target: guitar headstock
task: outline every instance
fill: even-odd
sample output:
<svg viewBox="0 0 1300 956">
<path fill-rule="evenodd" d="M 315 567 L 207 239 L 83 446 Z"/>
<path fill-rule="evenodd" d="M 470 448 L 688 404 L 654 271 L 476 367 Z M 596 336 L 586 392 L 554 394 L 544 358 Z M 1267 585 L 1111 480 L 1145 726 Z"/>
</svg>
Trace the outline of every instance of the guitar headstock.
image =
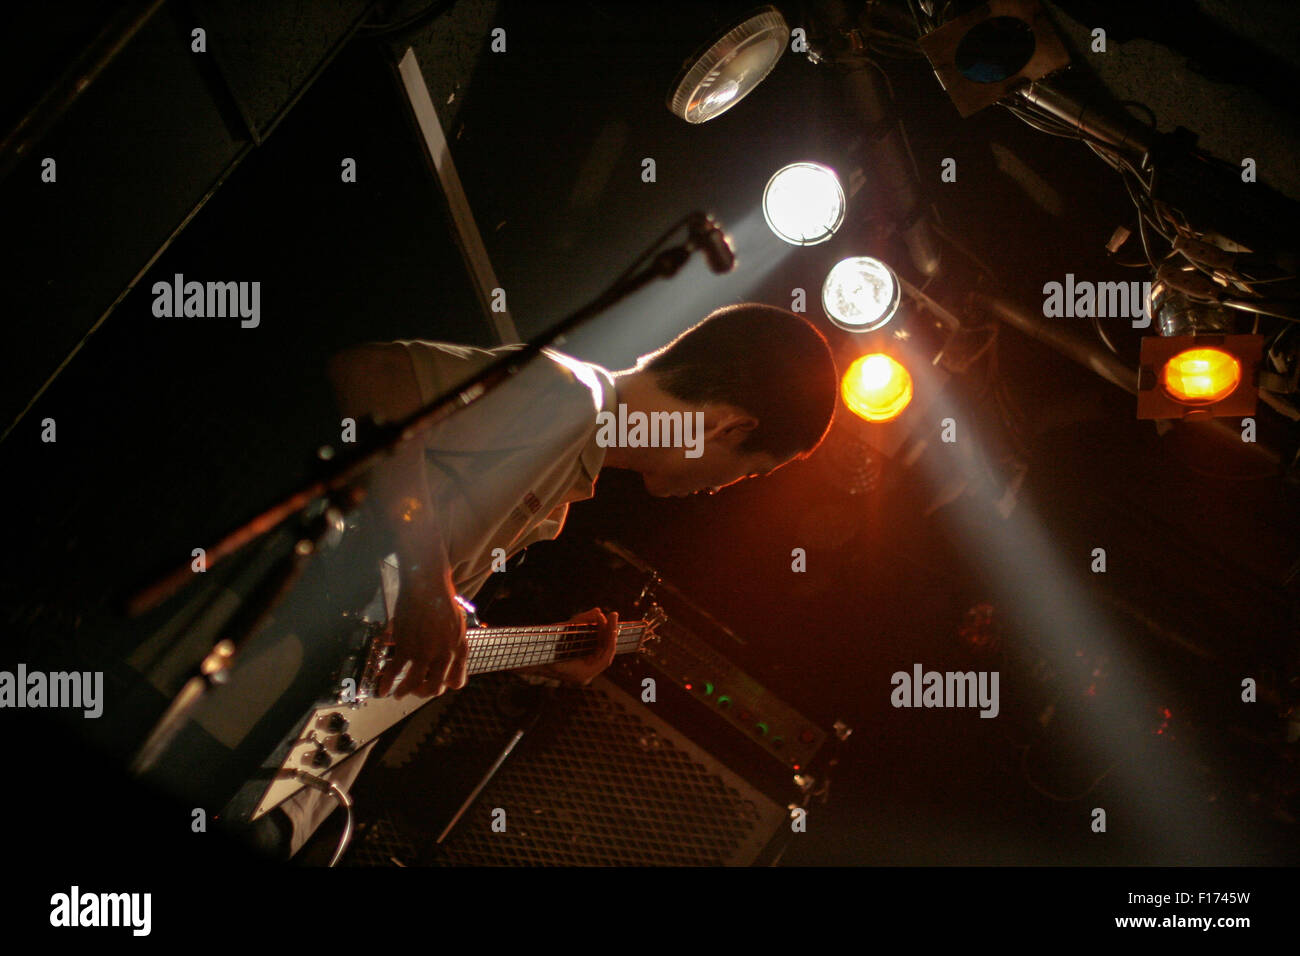
<svg viewBox="0 0 1300 956">
<path fill-rule="evenodd" d="M 643 619 L 644 627 L 644 632 L 641 638 L 639 649 L 644 648 L 648 643 L 658 640 L 656 629 L 667 621 L 667 614 L 657 603 L 651 603 Z"/>
</svg>

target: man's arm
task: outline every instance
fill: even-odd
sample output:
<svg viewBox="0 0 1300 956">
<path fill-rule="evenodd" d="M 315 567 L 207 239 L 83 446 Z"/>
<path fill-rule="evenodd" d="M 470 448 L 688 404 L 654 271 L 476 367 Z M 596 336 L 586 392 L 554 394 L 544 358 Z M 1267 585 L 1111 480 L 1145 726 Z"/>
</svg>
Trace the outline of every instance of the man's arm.
<svg viewBox="0 0 1300 956">
<path fill-rule="evenodd" d="M 468 660 L 465 616 L 456 601 L 446 547 L 432 503 L 423 462 L 423 443 L 418 438 L 400 444 L 392 458 L 376 466 L 369 488 L 383 519 L 394 535 L 400 575 L 400 590 L 394 620 L 395 657 L 377 687 L 381 696 L 390 692 L 396 675 L 409 660 L 412 667 L 396 695 L 438 696 L 447 688 L 464 687 Z M 400 420 L 424 405 L 410 359 L 402 345 L 375 344 L 352 347 L 331 358 L 327 371 L 343 416 L 358 419 L 370 414 L 378 424 Z"/>
</svg>

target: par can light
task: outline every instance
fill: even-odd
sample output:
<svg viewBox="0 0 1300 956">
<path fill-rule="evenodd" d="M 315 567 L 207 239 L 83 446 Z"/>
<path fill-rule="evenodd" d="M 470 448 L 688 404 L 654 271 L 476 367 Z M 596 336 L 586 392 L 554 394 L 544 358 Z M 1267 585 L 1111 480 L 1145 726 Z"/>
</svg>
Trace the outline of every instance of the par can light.
<svg viewBox="0 0 1300 956">
<path fill-rule="evenodd" d="M 819 163 L 800 162 L 783 167 L 774 174 L 765 187 L 762 204 L 765 221 L 775 234 L 785 242 L 801 246 L 814 245 L 828 240 L 843 223 L 846 205 L 844 192 L 835 173 Z"/>
<path fill-rule="evenodd" d="M 887 324 L 895 314 L 900 300 L 900 284 L 892 269 L 884 263 L 871 257 L 851 257 L 840 261 L 829 272 L 823 285 L 822 305 L 830 321 L 838 327 L 850 332 L 868 332 L 876 330 Z"/>
<path fill-rule="evenodd" d="M 913 387 L 911 375 L 903 365 L 891 356 L 881 353 L 872 353 L 855 359 L 844 374 L 841 384 L 841 396 L 847 408 L 859 417 L 869 422 L 882 423 L 896 419 L 912 401 Z"/>
<path fill-rule="evenodd" d="M 1192 348 L 1179 352 L 1166 362 L 1161 373 L 1161 384 L 1175 400 L 1190 405 L 1211 404 L 1221 400 L 1233 392 L 1240 383 L 1242 374 L 1241 364 L 1233 355 L 1216 348 Z"/>
<path fill-rule="evenodd" d="M 1147 336 L 1141 340 L 1137 387 L 1137 417 L 1144 420 L 1201 417 L 1242 417 L 1255 414 L 1258 396 L 1257 374 L 1263 357 L 1264 336 L 1252 334 Z"/>
</svg>

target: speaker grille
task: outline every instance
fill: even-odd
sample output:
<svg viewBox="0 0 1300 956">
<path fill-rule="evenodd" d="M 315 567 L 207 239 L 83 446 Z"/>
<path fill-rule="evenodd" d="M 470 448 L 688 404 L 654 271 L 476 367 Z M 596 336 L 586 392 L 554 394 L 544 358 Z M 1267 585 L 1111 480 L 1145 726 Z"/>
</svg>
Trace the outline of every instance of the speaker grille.
<svg viewBox="0 0 1300 956">
<path fill-rule="evenodd" d="M 655 704 L 644 704 L 603 677 L 583 691 L 567 693 L 563 725 L 526 746 L 522 742 L 450 835 L 436 859 L 438 865 L 588 866 L 737 865 L 751 864 L 787 817 L 787 812 L 653 713 Z M 509 675 L 484 675 L 462 693 L 421 748 L 416 764 L 437 750 L 476 740 L 505 739 L 514 727 L 495 702 Z M 352 865 L 383 865 L 416 859 L 419 845 L 431 845 L 437 832 L 416 834 L 400 818 L 390 815 L 367 825 L 348 856 Z M 505 810 L 505 832 L 493 832 L 494 809 Z"/>
</svg>

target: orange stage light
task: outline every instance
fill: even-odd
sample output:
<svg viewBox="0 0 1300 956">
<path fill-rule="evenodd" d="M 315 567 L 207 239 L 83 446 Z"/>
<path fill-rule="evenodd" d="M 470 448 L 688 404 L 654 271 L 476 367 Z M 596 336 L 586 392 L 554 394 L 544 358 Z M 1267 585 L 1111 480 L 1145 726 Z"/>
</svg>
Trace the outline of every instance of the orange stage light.
<svg viewBox="0 0 1300 956">
<path fill-rule="evenodd" d="M 1217 417 L 1243 417 L 1255 414 L 1258 394 L 1258 372 L 1263 355 L 1263 335 L 1205 333 L 1197 335 L 1147 336 L 1142 339 L 1138 375 L 1137 418 L 1147 420 Z"/>
<path fill-rule="evenodd" d="M 841 394 L 845 404 L 853 413 L 870 422 L 880 423 L 890 421 L 898 417 L 910 403 L 913 395 L 912 379 L 906 368 L 893 358 L 882 353 L 875 353 L 855 358 L 844 375 L 841 384 Z"/>
<path fill-rule="evenodd" d="M 1242 374 L 1241 363 L 1232 355 L 1217 348 L 1194 348 L 1181 351 L 1166 362 L 1161 372 L 1161 384 L 1174 399 L 1189 404 L 1208 404 L 1219 401 L 1234 391 L 1240 382 Z"/>
</svg>

